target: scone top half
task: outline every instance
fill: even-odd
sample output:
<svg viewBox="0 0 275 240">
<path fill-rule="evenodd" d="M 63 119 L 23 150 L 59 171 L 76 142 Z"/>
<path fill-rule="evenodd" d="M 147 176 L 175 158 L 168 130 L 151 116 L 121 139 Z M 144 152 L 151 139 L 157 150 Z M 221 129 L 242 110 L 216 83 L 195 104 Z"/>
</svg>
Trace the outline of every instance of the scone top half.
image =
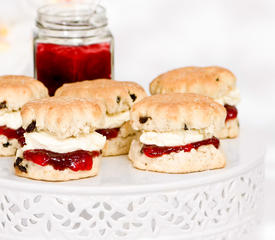
<svg viewBox="0 0 275 240">
<path fill-rule="evenodd" d="M 215 66 L 209 67 L 185 67 L 169 71 L 160 75 L 156 78 L 150 83 L 150 90 L 151 94 L 159 94 L 179 92 L 182 93 L 195 93 L 207 96 L 213 98 L 218 102 L 223 105 L 227 104 L 231 105 L 235 105 L 239 102 L 240 98 L 239 91 L 236 86 L 236 78 L 234 74 L 227 69 L 221 67 Z"/>
<path fill-rule="evenodd" d="M 39 132 L 43 131 L 62 139 L 70 137 L 76 137 L 94 132 L 94 130 L 104 125 L 105 106 L 101 102 L 96 99 L 89 99 L 91 100 L 71 97 L 52 97 L 31 101 L 23 106 L 21 112 L 23 128 L 28 132 Z"/>
<path fill-rule="evenodd" d="M 211 139 L 214 135 L 214 131 L 223 127 L 226 115 L 226 112 L 223 106 L 217 103 L 208 97 L 196 94 L 188 93 L 173 93 L 171 94 L 164 94 L 156 95 L 145 98 L 133 106 L 131 113 L 131 124 L 134 129 L 141 131 L 140 142 L 145 145 L 153 145 L 161 147 L 180 146 L 209 139 Z"/>
<path fill-rule="evenodd" d="M 99 132 L 107 137 L 108 141 L 116 137 L 121 137 L 125 138 L 134 133 L 129 124 L 130 115 L 130 111 L 133 105 L 138 102 L 142 99 L 147 96 L 146 92 L 141 86 L 136 83 L 132 82 L 118 81 L 107 79 L 99 79 L 97 80 L 90 80 L 74 83 L 69 84 L 65 84 L 60 88 L 56 91 L 55 96 L 70 96 L 84 98 L 88 99 L 91 98 L 95 98 L 101 101 L 105 105 L 106 109 L 105 123 L 102 129 L 98 129 Z"/>
<path fill-rule="evenodd" d="M 7 156 L 15 154 L 16 149 L 18 146 L 18 141 L 22 136 L 23 132 L 21 128 L 22 122 L 20 114 L 20 110 L 25 103 L 32 100 L 37 99 L 44 98 L 48 96 L 48 91 L 46 87 L 40 82 L 30 77 L 25 76 L 13 75 L 7 75 L 3 76 L 0 76 L 0 142 L 0 155 Z"/>
<path fill-rule="evenodd" d="M 12 111 L 16 111 L 20 110 L 23 105 L 29 101 L 46 97 L 48 96 L 48 92 L 47 88 L 43 84 L 43 83 L 37 80 L 27 76 L 13 75 L 7 75 L 3 76 L 0 76 L 0 100 L 1 110 Z"/>
<path fill-rule="evenodd" d="M 93 158 L 100 156 L 102 150 L 105 144 L 106 138 L 94 130 L 100 128 L 104 125 L 105 106 L 99 101 L 95 99 L 91 100 L 69 97 L 51 97 L 43 99 L 29 102 L 23 106 L 21 112 L 23 127 L 26 132 L 24 135 L 25 139 L 25 143 L 23 147 L 17 151 L 17 159 L 14 167 L 18 170 L 25 168 L 25 174 L 28 174 L 28 165 L 33 167 L 37 165 L 44 167 L 49 165 L 53 168 L 52 171 L 64 170 L 68 169 L 71 171 L 91 171 Z M 55 175 L 53 179 L 47 175 L 46 180 L 65 180 L 68 176 L 63 174 L 64 179 Z M 69 178 L 73 179 L 78 178 L 69 171 Z M 35 173 L 29 167 L 29 175 Z M 39 176 L 33 175 L 30 178 L 39 178 Z"/>
</svg>

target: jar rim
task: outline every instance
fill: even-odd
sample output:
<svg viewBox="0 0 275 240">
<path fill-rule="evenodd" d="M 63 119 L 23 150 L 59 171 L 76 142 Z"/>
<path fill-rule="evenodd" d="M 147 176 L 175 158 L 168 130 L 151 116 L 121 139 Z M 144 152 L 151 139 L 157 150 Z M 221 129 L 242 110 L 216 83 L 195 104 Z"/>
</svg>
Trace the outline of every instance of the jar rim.
<svg viewBox="0 0 275 240">
<path fill-rule="evenodd" d="M 64 29 L 64 26 L 68 26 L 72 28 L 84 27 L 85 26 L 89 28 L 98 28 L 103 27 L 107 25 L 106 11 L 104 7 L 100 5 L 95 5 L 87 3 L 51 3 L 53 4 L 48 4 L 38 8 L 36 21 L 37 25 L 43 26 L 47 28 L 56 29 L 60 29 L 60 28 Z"/>
<path fill-rule="evenodd" d="M 64 8 L 70 9 L 70 8 L 74 10 L 74 11 L 78 9 L 84 7 L 82 8 L 86 10 L 88 9 L 90 13 L 89 15 L 99 10 L 104 12 L 106 11 L 104 7 L 100 5 L 93 6 L 93 4 L 85 3 L 50 3 L 52 4 L 47 4 L 42 6 L 38 8 L 37 13 L 46 16 L 57 16 L 56 13 L 48 13 L 44 11 L 48 11 L 53 10 L 54 7 L 59 8 L 66 9 Z M 86 15 L 88 15 L 87 13 Z"/>
</svg>

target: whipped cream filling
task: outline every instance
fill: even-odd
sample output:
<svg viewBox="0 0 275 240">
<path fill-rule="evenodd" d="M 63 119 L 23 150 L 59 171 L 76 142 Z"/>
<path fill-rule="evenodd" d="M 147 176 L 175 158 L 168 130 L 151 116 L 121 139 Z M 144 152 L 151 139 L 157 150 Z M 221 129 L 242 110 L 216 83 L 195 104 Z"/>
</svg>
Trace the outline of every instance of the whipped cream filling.
<svg viewBox="0 0 275 240">
<path fill-rule="evenodd" d="M 34 132 L 30 133 L 26 133 L 24 134 L 26 145 L 21 149 L 24 151 L 32 149 L 43 149 L 59 153 L 65 153 L 75 151 L 77 150 L 96 151 L 103 149 L 106 141 L 106 137 L 96 132 L 89 134 L 77 137 L 73 137 L 62 139 L 60 139 L 55 136 L 45 132 Z"/>
<path fill-rule="evenodd" d="M 1 114 L 0 115 L 0 126 L 7 126 L 7 127 L 15 130 L 21 127 L 22 125 L 22 119 L 20 113 L 20 111 L 16 111 L 14 112 L 4 112 Z"/>
<path fill-rule="evenodd" d="M 115 114 L 111 114 L 113 115 L 106 114 L 105 123 L 102 128 L 106 129 L 107 128 L 116 128 L 122 126 L 126 121 L 130 120 L 130 112 L 128 111 L 123 112 Z"/>
<path fill-rule="evenodd" d="M 233 89 L 235 90 L 231 90 L 228 95 L 226 95 L 220 98 L 215 99 L 215 101 L 223 105 L 227 104 L 230 105 L 234 106 L 238 104 L 240 101 L 240 93 L 239 89 Z"/>
<path fill-rule="evenodd" d="M 185 145 L 194 142 L 201 141 L 205 139 L 212 138 L 213 134 L 207 131 L 199 130 L 177 130 L 179 131 L 161 132 L 143 132 L 140 137 L 140 142 L 147 145 L 168 146 L 176 146 Z"/>
</svg>

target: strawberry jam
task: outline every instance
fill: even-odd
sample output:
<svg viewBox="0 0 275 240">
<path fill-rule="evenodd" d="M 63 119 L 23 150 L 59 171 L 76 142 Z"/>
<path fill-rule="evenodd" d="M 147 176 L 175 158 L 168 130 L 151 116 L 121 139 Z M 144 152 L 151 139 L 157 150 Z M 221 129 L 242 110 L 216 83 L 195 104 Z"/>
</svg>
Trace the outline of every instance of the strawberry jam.
<svg viewBox="0 0 275 240">
<path fill-rule="evenodd" d="M 111 78 L 111 67 L 111 46 L 109 42 L 96 44 L 75 46 L 40 43 L 36 45 L 35 61 L 36 65 L 36 73 L 37 79 L 43 82 L 49 90 L 50 96 L 54 95 L 56 89 L 63 85 L 65 83 L 102 78 Z"/>
<path fill-rule="evenodd" d="M 193 149 L 197 149 L 201 146 L 205 145 L 209 145 L 211 144 L 215 146 L 218 150 L 220 144 L 219 139 L 215 138 L 217 137 L 212 137 L 212 138 L 196 142 L 184 145 L 178 146 L 166 146 L 162 147 L 154 145 L 144 145 L 141 151 L 142 152 L 147 156 L 151 158 L 161 157 L 163 155 L 169 154 L 173 152 L 179 153 L 180 151 L 189 152 Z"/>
<path fill-rule="evenodd" d="M 106 137 L 108 139 L 116 138 L 118 136 L 119 130 L 121 128 L 111 128 L 107 129 L 98 129 L 95 131 L 102 135 Z"/>
<path fill-rule="evenodd" d="M 36 149 L 32 150 L 28 150 L 24 151 L 23 156 L 25 160 L 31 161 L 39 165 L 43 166 L 50 165 L 56 170 L 61 170 L 61 171 L 67 168 L 68 168 L 74 171 L 80 171 L 91 170 L 93 165 L 93 158 L 98 156 L 101 154 L 97 151 L 92 151 L 92 152 L 81 150 L 65 153 L 58 153 L 42 149 Z"/>
<path fill-rule="evenodd" d="M 21 145 L 22 147 L 25 143 L 24 135 L 25 131 L 22 127 L 18 129 L 15 130 L 7 127 L 5 126 L 0 126 L 0 135 L 4 135 L 5 136 L 9 139 L 17 139 Z"/>
<path fill-rule="evenodd" d="M 227 114 L 226 119 L 225 121 L 237 118 L 238 112 L 237 108 L 234 106 L 230 106 L 232 105 L 225 104 L 224 107 L 226 108 Z"/>
</svg>

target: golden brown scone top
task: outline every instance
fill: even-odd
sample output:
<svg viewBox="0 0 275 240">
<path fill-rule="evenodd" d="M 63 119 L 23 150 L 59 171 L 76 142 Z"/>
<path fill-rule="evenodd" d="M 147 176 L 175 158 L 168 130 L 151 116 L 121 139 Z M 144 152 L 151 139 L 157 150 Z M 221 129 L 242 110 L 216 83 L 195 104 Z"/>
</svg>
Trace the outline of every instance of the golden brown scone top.
<svg viewBox="0 0 275 240">
<path fill-rule="evenodd" d="M 61 138 L 64 138 L 72 136 L 77 136 L 81 134 L 88 134 L 97 128 L 101 128 L 105 117 L 105 106 L 99 101 L 95 99 L 84 99 L 69 97 L 51 97 L 38 100 L 30 101 L 22 107 L 21 113 L 23 125 L 23 129 L 27 129 L 32 124 L 34 123 L 36 131 L 46 131 Z"/>
<path fill-rule="evenodd" d="M 168 94 L 162 94 L 150 96 L 145 98 L 133 106 L 131 113 L 131 118 L 130 122 L 134 130 L 158 131 L 163 132 L 184 129 L 201 129 L 208 128 L 219 129 L 223 127 L 225 122 L 226 112 L 225 108 L 211 98 L 197 94 L 187 93 L 172 93 Z"/>
<path fill-rule="evenodd" d="M 25 103 L 32 100 L 41 98 L 48 97 L 48 89 L 44 86 L 42 82 L 27 76 L 13 75 L 5 75 L 0 77 L 0 103 L 5 102 L 7 109 L 12 110 L 17 110 L 21 108 Z"/>
<path fill-rule="evenodd" d="M 150 90 L 151 94 L 159 94 L 177 92 L 188 92 L 200 94 L 214 98 L 218 98 L 222 97 L 226 95 L 232 90 L 236 88 L 236 78 L 232 72 L 227 69 L 221 67 L 215 66 L 211 66 L 209 67 L 185 67 L 169 71 L 160 75 L 156 78 L 150 83 Z"/>
<path fill-rule="evenodd" d="M 132 82 L 117 81 L 108 79 L 99 79 L 95 80 L 89 80 L 75 83 L 65 84 L 56 91 L 55 96 L 69 96 L 85 98 L 96 98 L 101 100 L 105 105 L 108 114 L 112 114 L 121 112 L 126 111 L 131 109 L 132 105 L 147 96 L 146 92 L 141 86 L 136 83 Z"/>
</svg>

